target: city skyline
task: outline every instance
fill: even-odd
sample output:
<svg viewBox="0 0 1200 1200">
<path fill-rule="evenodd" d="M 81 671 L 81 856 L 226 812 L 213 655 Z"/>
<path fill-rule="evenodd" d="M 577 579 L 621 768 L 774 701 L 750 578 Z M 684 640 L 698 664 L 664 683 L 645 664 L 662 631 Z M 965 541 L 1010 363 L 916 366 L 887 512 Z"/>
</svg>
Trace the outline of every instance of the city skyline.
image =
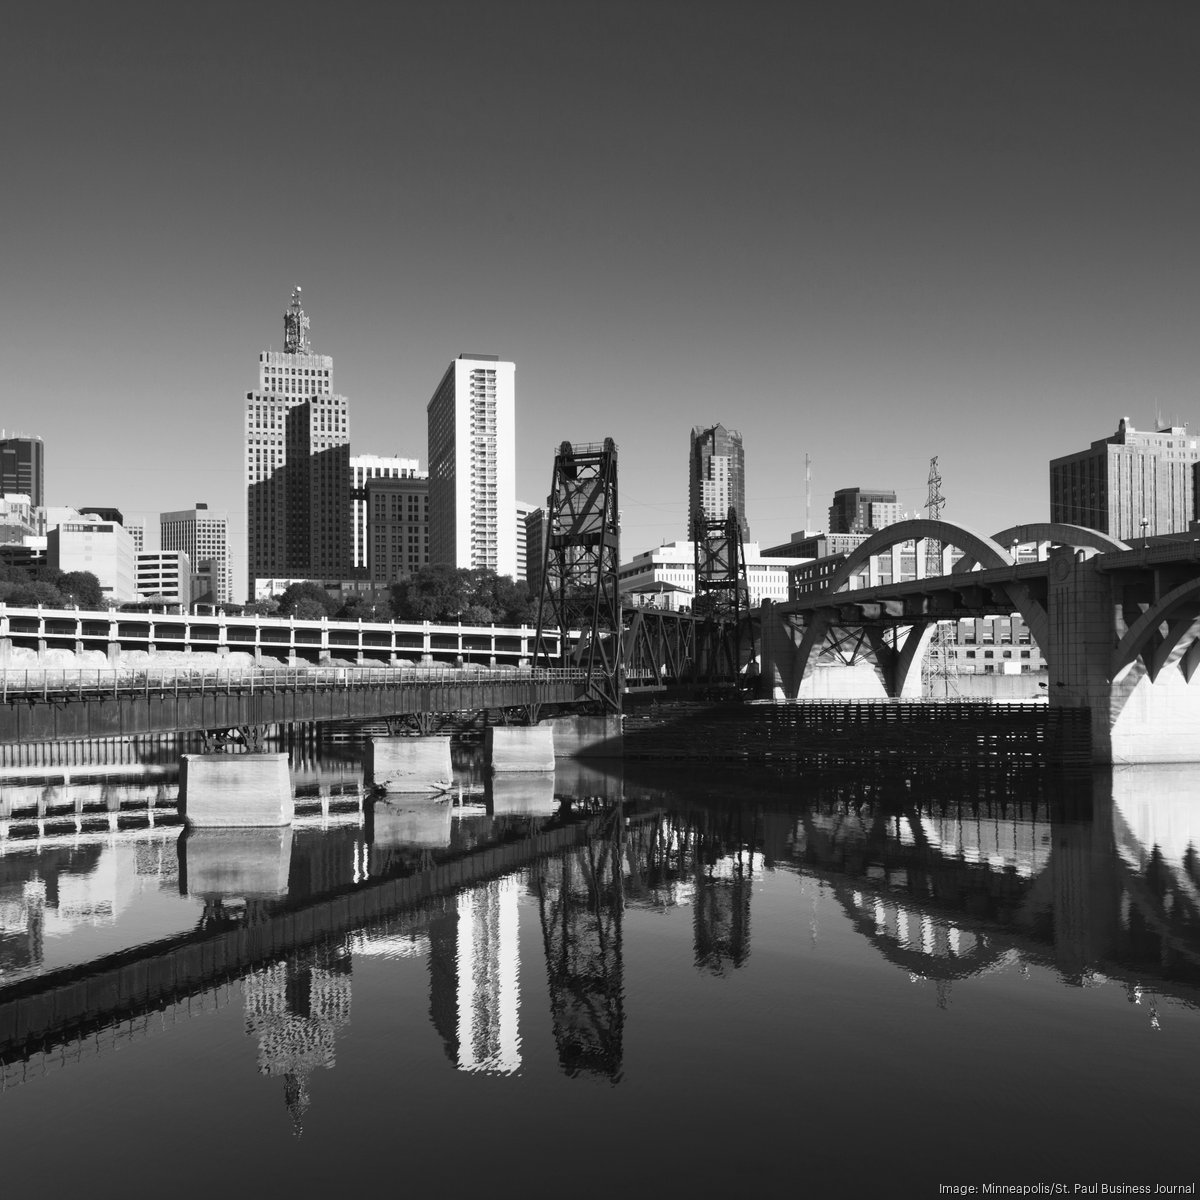
<svg viewBox="0 0 1200 1200">
<path fill-rule="evenodd" d="M 1190 146 L 1198 89 L 1190 59 L 1200 15 L 1185 6 L 1114 4 L 957 9 L 943 4 L 757 5 L 744 12 L 699 1 L 636 7 L 522 4 L 518 21 L 485 4 L 453 3 L 426 10 L 363 5 L 350 14 L 262 6 L 238 15 L 238 36 L 205 13 L 178 11 L 165 23 L 134 3 L 109 12 L 23 8 L 15 19 L 16 62 L 2 85 L 12 113 L 10 220 L 24 235 L 10 250 L 0 316 L 11 410 L 4 423 L 46 440 L 49 503 L 107 503 L 129 512 L 178 510 L 198 495 L 231 512 L 235 579 L 245 578 L 237 406 L 248 356 L 274 337 L 278 298 L 299 279 L 355 410 L 355 451 L 420 455 L 429 381 L 451 356 L 480 345 L 519 365 L 516 495 L 543 496 L 558 442 L 613 437 L 621 448 L 623 532 L 629 552 L 681 536 L 688 500 L 665 452 L 695 423 L 735 423 L 747 441 L 747 507 L 764 546 L 805 525 L 803 454 L 811 454 L 815 502 L 866 480 L 896 489 L 902 510 L 922 509 L 930 454 L 939 454 L 949 518 L 984 531 L 1049 514 L 1047 463 L 1129 418 L 1138 428 L 1196 420 L 1197 249 L 1189 230 L 1200 178 Z M 278 181 L 296 179 L 297 145 L 278 133 L 299 119 L 320 168 L 281 205 Z M 450 98 L 436 86 L 454 55 L 465 85 Z M 481 170 L 482 194 L 457 186 L 467 162 Z"/>
</svg>

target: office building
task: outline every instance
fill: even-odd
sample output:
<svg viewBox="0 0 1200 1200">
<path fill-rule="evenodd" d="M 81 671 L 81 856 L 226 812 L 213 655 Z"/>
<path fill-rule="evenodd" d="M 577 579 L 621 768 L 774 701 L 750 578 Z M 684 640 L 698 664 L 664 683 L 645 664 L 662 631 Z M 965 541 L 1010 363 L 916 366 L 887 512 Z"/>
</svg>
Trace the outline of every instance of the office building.
<svg viewBox="0 0 1200 1200">
<path fill-rule="evenodd" d="M 516 566 L 514 578 L 518 580 L 528 580 L 527 533 L 527 522 L 530 515 L 536 510 L 537 506 L 531 503 L 518 500 L 516 504 Z"/>
<path fill-rule="evenodd" d="M 867 539 L 871 535 L 863 533 L 832 533 L 801 530 L 792 533 L 789 542 L 766 548 L 761 551 L 763 557 L 772 558 L 780 557 L 807 560 L 847 554 Z"/>
<path fill-rule="evenodd" d="M 102 520 L 94 516 L 80 515 L 74 520 L 61 523 L 47 534 L 47 560 L 50 568 L 67 573 L 79 571 L 92 573 L 98 580 L 105 599 L 120 603 L 136 599 L 136 556 L 131 535 L 119 523 Z"/>
<path fill-rule="evenodd" d="M 184 551 L 173 550 L 165 551 L 136 553 L 136 588 L 138 597 L 144 599 L 152 598 L 186 606 L 192 602 L 192 589 L 193 573 L 188 555 Z"/>
<path fill-rule="evenodd" d="M 427 406 L 428 427 L 430 562 L 465 568 L 488 568 L 501 575 L 516 576 L 515 415 L 515 364 L 493 356 L 465 354 L 451 362 Z"/>
<path fill-rule="evenodd" d="M 691 609 L 695 594 L 695 549 L 692 541 L 676 541 L 645 551 L 619 567 L 619 589 L 623 597 L 629 597 L 633 602 L 674 610 Z M 743 545 L 750 604 L 757 607 L 765 599 L 781 601 L 788 599 L 789 570 L 796 565 L 795 560 L 783 558 L 764 558 L 755 542 Z"/>
<path fill-rule="evenodd" d="M 744 452 L 741 434 L 735 430 L 727 430 L 721 423 L 711 426 L 693 426 L 690 437 L 689 474 L 689 508 L 688 537 L 692 536 L 697 518 L 713 521 L 724 520 L 731 506 L 737 510 L 742 540 L 748 542 L 750 535 L 746 514 Z"/>
<path fill-rule="evenodd" d="M 228 516 L 226 511 L 209 509 L 206 503 L 197 503 L 193 509 L 161 513 L 160 522 L 160 551 L 180 551 L 188 556 L 193 576 L 191 602 L 226 603 L 233 601 L 233 585 L 229 562 L 228 533 Z"/>
<path fill-rule="evenodd" d="M 41 437 L 8 436 L 0 432 L 0 495 L 16 493 L 28 496 L 33 507 L 40 508 L 44 505 L 44 447 Z"/>
<path fill-rule="evenodd" d="M 366 574 L 370 555 L 368 545 L 368 512 L 367 483 L 374 479 L 427 479 L 427 473 L 419 470 L 419 459 L 370 455 L 353 455 L 349 458 L 351 486 L 351 572 Z"/>
<path fill-rule="evenodd" d="M 367 478 L 364 490 L 366 519 L 367 575 L 373 587 L 387 586 L 406 578 L 428 564 L 429 525 L 428 516 L 429 477 L 423 474 L 405 476 L 383 475 Z"/>
<path fill-rule="evenodd" d="M 255 578 L 280 577 L 311 579 L 349 577 L 352 554 L 348 407 L 346 398 L 334 392 L 332 357 L 313 353 L 308 335 L 310 323 L 301 306 L 299 287 L 295 288 L 285 317 L 284 350 L 260 352 L 258 390 L 246 393 L 246 457 L 249 594 L 255 595 Z"/>
<path fill-rule="evenodd" d="M 37 518 L 29 496 L 21 493 L 11 492 L 0 496 L 0 545 L 26 545 L 28 540 L 37 536 Z"/>
<path fill-rule="evenodd" d="M 548 510 L 544 506 L 532 509 L 524 518 L 525 579 L 531 595 L 536 597 L 540 595 L 542 584 L 548 526 Z"/>
<path fill-rule="evenodd" d="M 1126 417 L 1121 417 L 1116 434 L 1092 443 L 1090 449 L 1053 459 L 1050 463 L 1050 521 L 1086 526 L 1125 540 L 1187 531 L 1194 514 L 1195 483 L 1193 469 L 1200 458 L 1196 437 L 1184 426 L 1169 426 L 1150 432 L 1135 429 Z"/>
<path fill-rule="evenodd" d="M 901 517 L 900 507 L 895 492 L 854 487 L 840 489 L 834 493 L 833 502 L 829 509 L 829 533 L 873 533 L 899 521 Z"/>
</svg>

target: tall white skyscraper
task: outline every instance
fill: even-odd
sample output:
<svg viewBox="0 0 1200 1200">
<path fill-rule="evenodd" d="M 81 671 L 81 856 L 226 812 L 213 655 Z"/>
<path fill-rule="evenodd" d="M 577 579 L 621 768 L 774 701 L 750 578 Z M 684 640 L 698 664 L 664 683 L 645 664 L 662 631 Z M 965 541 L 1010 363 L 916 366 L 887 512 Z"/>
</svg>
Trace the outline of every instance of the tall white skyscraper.
<svg viewBox="0 0 1200 1200">
<path fill-rule="evenodd" d="M 357 570 L 367 568 L 369 563 L 367 481 L 374 479 L 400 479 L 427 478 L 427 472 L 420 471 L 418 459 L 370 455 L 352 455 L 350 459 L 351 493 L 352 567 Z"/>
<path fill-rule="evenodd" d="M 162 513 L 160 517 L 160 547 L 162 551 L 180 551 L 188 556 L 193 576 L 193 600 L 211 589 L 215 602 L 222 603 L 233 602 L 233 587 L 228 548 L 228 516 L 226 511 L 209 509 L 206 503 L 198 503 L 193 509 Z"/>
<path fill-rule="evenodd" d="M 515 469 L 515 363 L 500 361 L 496 356 L 463 354 L 451 363 L 427 406 L 428 423 L 430 563 L 469 568 L 489 568 L 502 575 L 517 576 Z"/>
<path fill-rule="evenodd" d="M 333 392 L 332 356 L 314 354 L 308 338 L 309 320 L 301 307 L 299 287 L 295 288 L 285 317 L 284 351 L 260 352 L 258 391 L 246 392 L 246 465 L 248 552 L 250 595 L 254 596 L 256 578 L 340 579 L 349 577 L 351 561 L 351 529 L 348 406 L 346 398 Z"/>
</svg>

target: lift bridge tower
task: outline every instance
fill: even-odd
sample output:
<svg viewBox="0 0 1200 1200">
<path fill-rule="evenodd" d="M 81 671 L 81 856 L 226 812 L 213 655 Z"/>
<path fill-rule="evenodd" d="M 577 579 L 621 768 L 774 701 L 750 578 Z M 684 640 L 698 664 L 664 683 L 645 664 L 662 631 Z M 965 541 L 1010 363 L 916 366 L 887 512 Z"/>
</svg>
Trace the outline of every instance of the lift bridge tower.
<svg viewBox="0 0 1200 1200">
<path fill-rule="evenodd" d="M 619 591 L 619 539 L 616 444 L 610 437 L 601 444 L 562 443 L 556 455 L 548 504 L 534 655 L 536 665 L 556 660 L 585 669 L 588 695 L 610 712 L 621 712 L 623 684 L 621 658 L 622 619 Z M 559 650 L 553 649 L 548 633 L 556 630 Z M 575 630 L 579 636 L 573 644 L 568 639 Z"/>
<path fill-rule="evenodd" d="M 705 622 L 702 636 L 697 639 L 697 672 L 713 679 L 737 680 L 741 665 L 742 628 L 751 611 L 739 512 L 731 506 L 724 518 L 712 519 L 701 510 L 693 514 L 691 532 L 694 548 L 695 614 Z"/>
</svg>

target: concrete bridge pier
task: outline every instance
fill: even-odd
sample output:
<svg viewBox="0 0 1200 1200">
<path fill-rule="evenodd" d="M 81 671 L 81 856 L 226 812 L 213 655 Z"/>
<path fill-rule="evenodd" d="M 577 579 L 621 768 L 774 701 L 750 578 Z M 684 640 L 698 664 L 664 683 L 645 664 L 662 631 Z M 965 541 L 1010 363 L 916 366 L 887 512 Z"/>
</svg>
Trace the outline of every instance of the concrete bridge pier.
<svg viewBox="0 0 1200 1200">
<path fill-rule="evenodd" d="M 485 752 L 493 772 L 553 772 L 555 765 L 554 729 L 552 725 L 530 726 L 490 726 L 485 733 Z"/>
<path fill-rule="evenodd" d="M 1152 605 L 1148 611 L 1144 642 L 1122 653 L 1119 620 L 1124 608 L 1121 580 L 1102 570 L 1094 552 L 1063 547 L 1050 553 L 1048 593 L 1049 634 L 1045 654 L 1048 663 L 1050 704 L 1056 708 L 1090 708 L 1093 762 L 1121 764 L 1200 761 L 1200 674 L 1191 641 L 1161 637 Z"/>
<path fill-rule="evenodd" d="M 368 744 L 365 762 L 365 779 L 367 786 L 388 792 L 414 794 L 446 791 L 454 782 L 449 735 L 372 737 Z"/>
<path fill-rule="evenodd" d="M 545 722 L 553 731 L 553 753 L 556 758 L 579 758 L 590 757 L 623 758 L 623 731 L 621 715 L 614 713 L 599 716 L 585 715 L 560 716 Z"/>
<path fill-rule="evenodd" d="M 287 755 L 281 753 L 215 754 L 187 754 L 182 757 L 179 794 L 179 812 L 190 827 L 257 827 L 290 825 L 294 817 L 294 797 Z"/>
</svg>

